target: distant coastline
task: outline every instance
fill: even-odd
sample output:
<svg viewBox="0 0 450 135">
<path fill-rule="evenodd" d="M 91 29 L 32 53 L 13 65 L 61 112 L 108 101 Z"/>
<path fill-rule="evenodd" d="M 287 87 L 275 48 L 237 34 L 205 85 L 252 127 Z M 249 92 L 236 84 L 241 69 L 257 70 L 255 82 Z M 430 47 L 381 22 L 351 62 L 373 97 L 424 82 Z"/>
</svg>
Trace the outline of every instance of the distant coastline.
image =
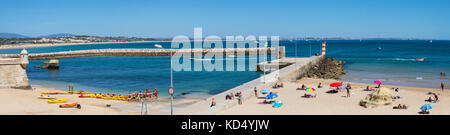
<svg viewBox="0 0 450 135">
<path fill-rule="evenodd" d="M 35 44 L 14 44 L 2 45 L 1 44 L 0 49 L 14 49 L 29 48 L 46 47 L 53 47 L 62 46 L 79 45 L 83 45 L 100 44 L 110 44 L 127 43 L 142 43 L 159 42 L 170 42 L 172 41 L 162 40 L 157 40 L 153 41 L 142 41 L 124 42 L 99 42 L 81 43 L 55 43 Z"/>
</svg>

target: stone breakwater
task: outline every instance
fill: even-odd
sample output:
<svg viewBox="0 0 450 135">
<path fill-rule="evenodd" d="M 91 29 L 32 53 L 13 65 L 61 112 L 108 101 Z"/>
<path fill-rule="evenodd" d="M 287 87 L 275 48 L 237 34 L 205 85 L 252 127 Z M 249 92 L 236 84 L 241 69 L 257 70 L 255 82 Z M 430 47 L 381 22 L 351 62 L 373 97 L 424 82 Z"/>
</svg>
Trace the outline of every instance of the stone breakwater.
<svg viewBox="0 0 450 135">
<path fill-rule="evenodd" d="M 182 109 L 179 114 L 188 115 L 210 115 L 225 110 L 234 106 L 238 105 L 237 100 L 225 100 L 225 97 L 227 94 L 241 92 L 243 96 L 244 102 L 251 98 L 256 98 L 254 94 L 254 87 L 258 90 L 267 89 L 271 89 L 274 84 L 278 82 L 278 76 L 284 82 L 294 82 L 306 73 L 313 67 L 319 63 L 324 59 L 324 54 L 319 56 L 314 56 L 307 58 L 285 58 L 278 60 L 271 61 L 272 63 L 279 62 L 286 62 L 291 64 L 283 68 L 278 69 L 277 72 L 272 72 L 253 80 L 243 84 L 231 89 L 210 97 L 206 99 L 193 104 Z M 217 103 L 215 107 L 210 107 L 211 102 L 213 97 Z"/>
<path fill-rule="evenodd" d="M 169 56 L 176 53 L 181 54 L 189 54 L 194 55 L 199 54 L 206 55 L 210 54 L 219 55 L 227 55 L 228 53 L 231 55 L 248 55 L 257 54 L 261 52 L 266 51 L 268 55 L 277 52 L 278 49 L 279 53 L 278 58 L 282 58 L 285 56 L 284 52 L 284 46 L 280 46 L 279 48 L 232 48 L 210 49 L 104 49 L 86 50 L 72 51 L 62 52 L 46 53 L 30 54 L 29 57 L 30 60 L 54 59 L 63 58 L 84 57 L 99 56 Z M 2 54 L 0 57 L 11 58 L 17 58 L 21 55 L 17 54 Z"/>
</svg>

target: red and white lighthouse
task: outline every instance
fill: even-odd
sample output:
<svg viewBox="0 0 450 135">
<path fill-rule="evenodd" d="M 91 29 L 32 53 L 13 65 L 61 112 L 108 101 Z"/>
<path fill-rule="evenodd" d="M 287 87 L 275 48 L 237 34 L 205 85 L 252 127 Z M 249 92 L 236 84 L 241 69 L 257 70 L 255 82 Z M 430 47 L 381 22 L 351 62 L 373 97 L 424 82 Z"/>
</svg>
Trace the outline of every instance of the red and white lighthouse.
<svg viewBox="0 0 450 135">
<path fill-rule="evenodd" d="M 325 55 L 326 49 L 326 42 L 324 40 L 322 43 L 322 55 Z"/>
</svg>

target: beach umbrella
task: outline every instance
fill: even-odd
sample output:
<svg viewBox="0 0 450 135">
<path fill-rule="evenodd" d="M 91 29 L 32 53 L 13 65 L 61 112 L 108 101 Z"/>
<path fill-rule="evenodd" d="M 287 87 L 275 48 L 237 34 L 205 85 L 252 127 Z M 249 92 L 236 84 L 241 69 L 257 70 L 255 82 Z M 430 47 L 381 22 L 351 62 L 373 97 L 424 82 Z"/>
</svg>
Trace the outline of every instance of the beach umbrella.
<svg viewBox="0 0 450 135">
<path fill-rule="evenodd" d="M 382 81 L 378 80 L 375 80 L 374 83 L 378 84 L 382 84 Z"/>
<path fill-rule="evenodd" d="M 305 91 L 310 92 L 317 91 L 313 88 L 309 88 L 305 89 Z"/>
<path fill-rule="evenodd" d="M 331 83 L 330 86 L 333 87 L 337 87 L 342 86 L 342 83 L 338 82 L 333 82 L 335 83 Z"/>
<path fill-rule="evenodd" d="M 277 98 L 279 96 L 276 94 L 270 94 L 266 96 L 266 99 L 270 99 Z"/>
<path fill-rule="evenodd" d="M 419 109 L 424 110 L 429 110 L 433 108 L 434 106 L 431 104 L 426 104 L 424 105 Z"/>
</svg>

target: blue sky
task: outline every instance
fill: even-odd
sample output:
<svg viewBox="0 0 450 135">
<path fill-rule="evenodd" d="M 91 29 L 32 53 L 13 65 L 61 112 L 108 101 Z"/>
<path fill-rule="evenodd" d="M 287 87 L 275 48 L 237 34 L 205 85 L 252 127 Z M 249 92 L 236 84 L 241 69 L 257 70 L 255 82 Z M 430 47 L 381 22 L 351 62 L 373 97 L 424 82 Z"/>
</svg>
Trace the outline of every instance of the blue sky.
<svg viewBox="0 0 450 135">
<path fill-rule="evenodd" d="M 419 38 L 450 39 L 450 1 L 446 0 L 245 0 L 198 0 L 194 1 L 188 0 L 61 0 L 1 0 L 0 5 L 0 32 L 21 34 L 31 36 L 35 36 L 58 33 L 67 33 L 106 36 L 126 36 L 168 38 L 178 35 L 193 36 L 193 27 L 203 27 L 203 36 L 210 35 L 226 36 L 231 35 L 259 35 L 288 37 L 340 37 L 363 38 L 391 37 L 398 38 Z"/>
</svg>

